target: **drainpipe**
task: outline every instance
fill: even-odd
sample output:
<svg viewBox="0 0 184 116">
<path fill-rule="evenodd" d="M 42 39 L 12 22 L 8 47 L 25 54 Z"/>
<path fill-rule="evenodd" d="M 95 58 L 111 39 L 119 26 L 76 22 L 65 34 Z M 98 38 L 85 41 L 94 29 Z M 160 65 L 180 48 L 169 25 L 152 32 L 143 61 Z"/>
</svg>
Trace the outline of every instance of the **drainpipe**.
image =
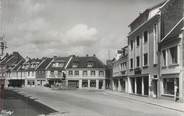
<svg viewBox="0 0 184 116">
<path fill-rule="evenodd" d="M 163 36 L 162 34 L 164 33 L 163 23 L 162 16 L 162 12 L 160 11 L 159 26 L 159 34 L 158 38 L 159 36 L 158 41 L 158 50 L 157 55 L 158 59 L 157 57 L 158 61 L 158 80 L 157 85 L 158 83 L 157 88 L 157 98 L 161 97 L 161 88 L 162 90 L 161 85 L 161 67 L 160 69 L 161 65 L 160 67 L 161 63 L 161 60 L 160 62 L 161 58 L 160 59 L 161 55 L 161 47 L 160 42 Z"/>
</svg>

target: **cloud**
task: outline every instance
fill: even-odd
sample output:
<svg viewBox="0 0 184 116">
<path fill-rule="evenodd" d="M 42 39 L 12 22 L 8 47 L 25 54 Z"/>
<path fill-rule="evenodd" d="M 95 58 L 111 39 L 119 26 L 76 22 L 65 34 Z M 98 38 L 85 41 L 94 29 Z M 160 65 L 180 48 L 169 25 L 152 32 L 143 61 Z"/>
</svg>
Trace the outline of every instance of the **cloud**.
<svg viewBox="0 0 184 116">
<path fill-rule="evenodd" d="M 16 27 L 17 25 L 12 26 L 12 33 L 11 40 L 8 45 L 15 46 L 11 49 L 24 52 L 27 55 L 40 56 L 61 55 L 68 54 L 66 55 L 73 54 L 80 54 L 82 55 L 89 47 L 94 45 L 98 40 L 98 33 L 97 29 L 93 27 L 89 27 L 88 25 L 84 24 L 76 24 L 69 28 L 68 30 L 64 31 L 63 30 L 54 28 L 52 24 L 41 17 L 36 17 L 38 18 L 33 18 L 22 23 L 20 23 L 18 28 Z"/>
<path fill-rule="evenodd" d="M 24 9 L 24 12 L 30 15 L 32 15 L 36 14 L 42 10 L 43 8 L 44 10 L 44 4 L 38 3 L 40 2 L 35 2 L 35 0 L 23 0 L 23 3 L 22 1 L 20 5 L 22 9 L 23 11 Z"/>
<path fill-rule="evenodd" d="M 91 42 L 96 41 L 97 38 L 95 37 L 97 33 L 97 32 L 96 28 L 89 28 L 88 25 L 82 24 L 78 24 L 74 26 L 72 28 L 66 32 L 66 38 L 69 39 L 67 40 L 71 42 L 71 41 L 75 43 L 76 42 Z"/>
<path fill-rule="evenodd" d="M 7 26 L 7 31 L 6 35 L 9 49 L 9 51 L 18 51 L 24 54 L 22 56 L 28 56 L 35 57 L 46 56 L 59 55 L 64 56 L 72 54 L 80 55 L 91 54 L 96 54 L 100 58 L 104 60 L 107 59 L 108 50 L 113 51 L 119 49 L 127 44 L 126 39 L 129 30 L 128 25 L 139 13 L 143 8 L 143 10 L 162 0 L 114 0 L 116 1 L 108 0 L 107 1 L 101 0 L 88 1 L 80 0 L 60 0 L 2 0 L 4 5 L 6 5 L 4 8 L 3 20 Z"/>
</svg>

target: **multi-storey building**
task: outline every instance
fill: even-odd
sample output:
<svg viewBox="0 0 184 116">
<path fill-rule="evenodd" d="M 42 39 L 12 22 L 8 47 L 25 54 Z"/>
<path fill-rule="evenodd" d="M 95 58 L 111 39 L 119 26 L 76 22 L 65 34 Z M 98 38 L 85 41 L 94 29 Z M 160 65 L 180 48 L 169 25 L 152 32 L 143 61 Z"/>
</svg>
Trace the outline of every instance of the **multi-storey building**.
<svg viewBox="0 0 184 116">
<path fill-rule="evenodd" d="M 8 82 L 8 86 L 19 87 L 25 86 L 25 80 L 26 79 L 22 78 L 22 72 L 19 71 L 19 69 L 21 66 L 25 61 L 25 59 L 20 59 L 22 60 L 19 60 L 17 64 L 14 66 L 12 66 L 12 68 L 8 70 L 6 78 L 7 79 L 9 83 Z"/>
<path fill-rule="evenodd" d="M 36 79 L 37 83 L 36 81 L 37 85 L 38 86 L 43 86 L 48 83 L 46 76 L 47 73 L 46 68 L 50 63 L 53 59 L 54 58 L 50 58 L 44 57 L 46 58 L 42 58 L 42 62 L 40 64 L 36 69 Z"/>
<path fill-rule="evenodd" d="M 68 66 L 68 64 L 70 61 L 72 57 L 71 56 L 67 57 L 60 57 L 54 56 L 52 60 L 46 68 L 46 77 L 50 85 L 55 85 L 56 83 L 60 83 L 64 82 L 61 80 L 64 80 L 66 67 Z"/>
<path fill-rule="evenodd" d="M 157 97 L 158 90 L 157 92 L 158 80 L 159 73 L 158 54 L 158 43 L 160 39 L 160 13 L 159 9 L 163 6 L 165 2 L 163 2 L 151 8 L 147 9 L 142 13 L 129 25 L 130 29 L 130 32 L 128 36 L 128 49 L 129 53 L 128 60 L 129 63 L 128 68 L 128 92 L 133 94 L 137 94 L 139 95 Z"/>
<path fill-rule="evenodd" d="M 113 91 L 119 91 L 128 92 L 128 85 L 127 87 L 128 83 L 127 76 L 127 72 L 128 56 L 128 49 L 127 49 L 128 47 L 127 46 L 123 48 L 122 49 L 117 51 L 118 53 L 117 52 L 117 57 L 113 62 L 113 68 L 112 81 L 111 79 L 112 83 L 112 87 Z"/>
<path fill-rule="evenodd" d="M 14 84 L 18 86 L 19 85 L 21 85 L 22 81 L 19 77 L 18 79 L 18 73 L 16 72 L 14 72 L 14 68 L 18 65 L 19 65 L 20 61 L 22 61 L 25 59 L 17 52 L 13 52 L 13 53 L 9 55 L 10 54 L 6 54 L 3 58 L 0 63 L 3 67 L 5 70 L 4 72 L 3 70 L 3 74 L 5 78 L 7 83 L 6 82 L 6 86 L 9 85 L 11 85 L 12 82 L 16 83 Z"/>
<path fill-rule="evenodd" d="M 25 81 L 25 86 L 29 86 L 33 87 L 31 86 L 36 86 L 37 84 L 36 76 L 36 72 L 37 66 L 38 68 L 41 63 L 42 61 L 43 63 L 43 59 L 33 58 L 27 58 L 26 62 L 23 63 L 22 66 L 18 71 L 22 73 L 22 79 L 26 80 Z"/>
<path fill-rule="evenodd" d="M 178 96 L 179 100 L 184 101 L 184 1 L 182 0 L 168 0 L 165 4 L 160 10 L 161 10 L 161 21 L 162 37 L 160 43 L 160 66 L 160 95 L 165 97 L 169 97 L 172 98 Z"/>
<path fill-rule="evenodd" d="M 105 89 L 105 66 L 95 55 L 91 56 L 85 55 L 87 56 L 83 57 L 73 56 L 66 69 L 66 79 L 68 86 L 68 87 L 77 88 L 88 88 L 101 89 Z"/>
</svg>

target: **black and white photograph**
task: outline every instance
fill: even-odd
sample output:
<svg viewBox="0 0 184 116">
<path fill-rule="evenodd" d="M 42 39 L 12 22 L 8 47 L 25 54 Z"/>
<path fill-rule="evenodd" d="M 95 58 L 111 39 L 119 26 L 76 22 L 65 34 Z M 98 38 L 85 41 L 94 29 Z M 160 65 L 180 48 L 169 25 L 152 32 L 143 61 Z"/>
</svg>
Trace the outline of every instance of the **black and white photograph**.
<svg viewBox="0 0 184 116">
<path fill-rule="evenodd" d="M 184 0 L 0 0 L 0 116 L 184 116 Z"/>
</svg>

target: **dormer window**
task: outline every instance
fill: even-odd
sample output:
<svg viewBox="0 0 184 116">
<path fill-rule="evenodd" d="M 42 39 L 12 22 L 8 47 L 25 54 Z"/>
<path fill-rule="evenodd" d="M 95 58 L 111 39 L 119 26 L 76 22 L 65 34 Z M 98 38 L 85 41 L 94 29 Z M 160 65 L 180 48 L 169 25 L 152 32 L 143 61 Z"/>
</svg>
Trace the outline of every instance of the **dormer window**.
<svg viewBox="0 0 184 116">
<path fill-rule="evenodd" d="M 92 62 L 88 62 L 87 67 L 93 67 L 94 65 L 94 63 Z"/>
<path fill-rule="evenodd" d="M 54 63 L 53 62 L 52 67 L 56 67 L 56 63 Z"/>
<path fill-rule="evenodd" d="M 73 63 L 72 67 L 74 68 L 78 67 L 78 63 Z"/>
<path fill-rule="evenodd" d="M 58 67 L 63 67 L 64 65 L 64 63 L 60 62 L 59 64 L 58 62 Z"/>
</svg>

